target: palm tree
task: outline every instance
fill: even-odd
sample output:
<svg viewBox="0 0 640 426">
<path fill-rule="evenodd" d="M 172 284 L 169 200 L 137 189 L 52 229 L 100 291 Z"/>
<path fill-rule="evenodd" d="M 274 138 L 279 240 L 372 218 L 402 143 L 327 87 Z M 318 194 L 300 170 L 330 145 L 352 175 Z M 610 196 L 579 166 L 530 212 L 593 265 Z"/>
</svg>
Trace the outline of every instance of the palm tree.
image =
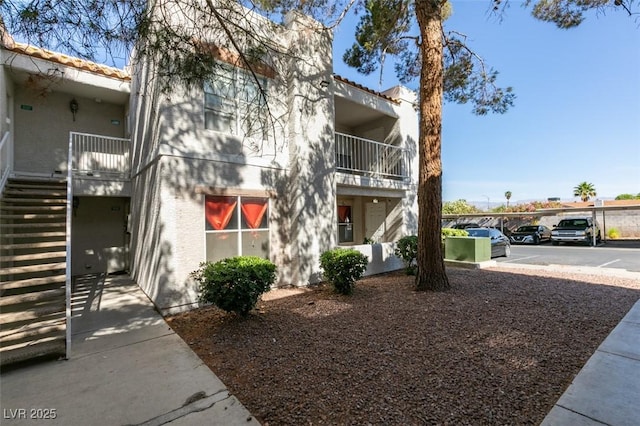
<svg viewBox="0 0 640 426">
<path fill-rule="evenodd" d="M 585 181 L 581 183 L 574 188 L 574 196 L 580 197 L 583 202 L 588 201 L 591 197 L 595 197 L 597 194 L 594 185 Z"/>
<path fill-rule="evenodd" d="M 504 194 L 507 201 L 506 207 L 508 208 L 509 206 L 509 201 L 512 195 L 512 192 L 510 191 L 506 191 L 505 194 Z"/>
</svg>

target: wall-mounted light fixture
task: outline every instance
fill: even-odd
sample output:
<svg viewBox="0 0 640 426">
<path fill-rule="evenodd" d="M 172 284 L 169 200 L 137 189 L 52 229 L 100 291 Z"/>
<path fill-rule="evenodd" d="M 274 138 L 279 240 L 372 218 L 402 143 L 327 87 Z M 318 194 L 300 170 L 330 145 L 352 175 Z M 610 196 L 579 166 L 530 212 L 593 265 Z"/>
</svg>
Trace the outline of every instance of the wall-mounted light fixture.
<svg viewBox="0 0 640 426">
<path fill-rule="evenodd" d="M 377 198 L 374 198 L 373 201 L 373 203 L 377 204 L 379 201 Z"/>
<path fill-rule="evenodd" d="M 75 117 L 77 112 L 78 112 L 79 106 L 77 101 L 74 97 L 70 102 L 69 107 L 70 105 L 70 109 L 73 115 L 73 121 L 75 121 Z"/>
<path fill-rule="evenodd" d="M 323 89 L 326 89 L 330 84 L 330 82 L 326 80 L 322 80 L 320 83 L 320 87 Z"/>
</svg>

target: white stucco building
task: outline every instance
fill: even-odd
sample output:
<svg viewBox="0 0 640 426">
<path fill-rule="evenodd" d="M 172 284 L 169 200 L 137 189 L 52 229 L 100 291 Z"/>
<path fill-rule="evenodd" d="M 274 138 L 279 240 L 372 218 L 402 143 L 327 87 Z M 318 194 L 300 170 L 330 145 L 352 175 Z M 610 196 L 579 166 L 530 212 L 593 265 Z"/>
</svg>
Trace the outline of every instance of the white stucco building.
<svg viewBox="0 0 640 426">
<path fill-rule="evenodd" d="M 414 93 L 401 86 L 379 93 L 333 74 L 331 31 L 310 31 L 317 24 L 304 16 L 291 15 L 283 25 L 269 25 L 270 37 L 296 58 L 262 63 L 250 73 L 231 47 L 218 39 L 212 51 L 219 63 L 219 78 L 190 90 L 178 86 L 168 95 L 161 92 L 151 64 L 134 61 L 133 69 L 119 70 L 5 39 L 1 51 L 0 84 L 1 174 L 5 200 L 11 200 L 26 181 L 45 182 L 39 198 L 45 198 L 46 182 L 70 183 L 68 196 L 60 196 L 59 215 L 65 212 L 70 232 L 62 236 L 18 236 L 3 238 L 5 264 L 4 281 L 38 280 L 54 287 L 62 283 L 45 277 L 128 271 L 163 313 L 191 308 L 197 301 L 195 284 L 189 275 L 204 261 L 239 255 L 257 255 L 270 259 L 278 266 L 278 286 L 301 286 L 320 281 L 319 256 L 324 251 L 340 245 L 357 247 L 372 258 L 367 274 L 401 268 L 401 262 L 392 255 L 392 243 L 405 235 L 416 233 L 416 206 L 418 121 Z M 68 252 L 59 259 L 37 260 L 22 242 L 42 241 L 60 245 L 68 237 Z M 19 270 L 26 258 L 26 264 L 49 263 L 67 273 Z M 12 225 L 33 223 L 5 209 L 3 223 Z M 48 249 L 40 249 L 35 257 L 45 259 Z M 38 230 L 51 231 L 45 220 Z M 255 95 L 264 89 L 265 97 Z"/>
</svg>

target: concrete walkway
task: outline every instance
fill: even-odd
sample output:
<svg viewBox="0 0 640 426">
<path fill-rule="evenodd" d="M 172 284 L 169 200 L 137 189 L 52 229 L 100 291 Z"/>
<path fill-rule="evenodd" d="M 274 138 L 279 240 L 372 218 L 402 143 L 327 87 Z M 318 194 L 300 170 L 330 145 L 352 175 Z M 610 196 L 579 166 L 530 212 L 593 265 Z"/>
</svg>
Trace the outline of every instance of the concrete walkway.
<svg viewBox="0 0 640 426">
<path fill-rule="evenodd" d="M 226 387 L 169 327 L 137 285 L 126 275 L 116 276 L 85 276 L 76 280 L 72 301 L 73 308 L 71 360 L 51 361 L 3 372 L 0 379 L 2 425 L 164 425 L 260 425 L 241 403 L 227 391 Z"/>
<path fill-rule="evenodd" d="M 640 426 L 640 301 L 638 301 L 604 341 L 584 366 L 544 420 L 541 426 L 558 426 L 562 425 L 589 426 L 603 425 L 618 426 Z"/>
</svg>

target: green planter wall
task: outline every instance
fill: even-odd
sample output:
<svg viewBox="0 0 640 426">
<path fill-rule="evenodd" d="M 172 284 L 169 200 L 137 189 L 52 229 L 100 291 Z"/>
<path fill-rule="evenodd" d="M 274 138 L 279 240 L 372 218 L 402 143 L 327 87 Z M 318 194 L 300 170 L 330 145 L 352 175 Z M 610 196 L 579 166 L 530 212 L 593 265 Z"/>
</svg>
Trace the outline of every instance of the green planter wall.
<svg viewBox="0 0 640 426">
<path fill-rule="evenodd" d="M 445 238 L 445 259 L 452 260 L 472 262 L 481 262 L 491 260 L 491 251 L 490 238 L 486 237 L 458 237 L 454 236 Z"/>
</svg>

